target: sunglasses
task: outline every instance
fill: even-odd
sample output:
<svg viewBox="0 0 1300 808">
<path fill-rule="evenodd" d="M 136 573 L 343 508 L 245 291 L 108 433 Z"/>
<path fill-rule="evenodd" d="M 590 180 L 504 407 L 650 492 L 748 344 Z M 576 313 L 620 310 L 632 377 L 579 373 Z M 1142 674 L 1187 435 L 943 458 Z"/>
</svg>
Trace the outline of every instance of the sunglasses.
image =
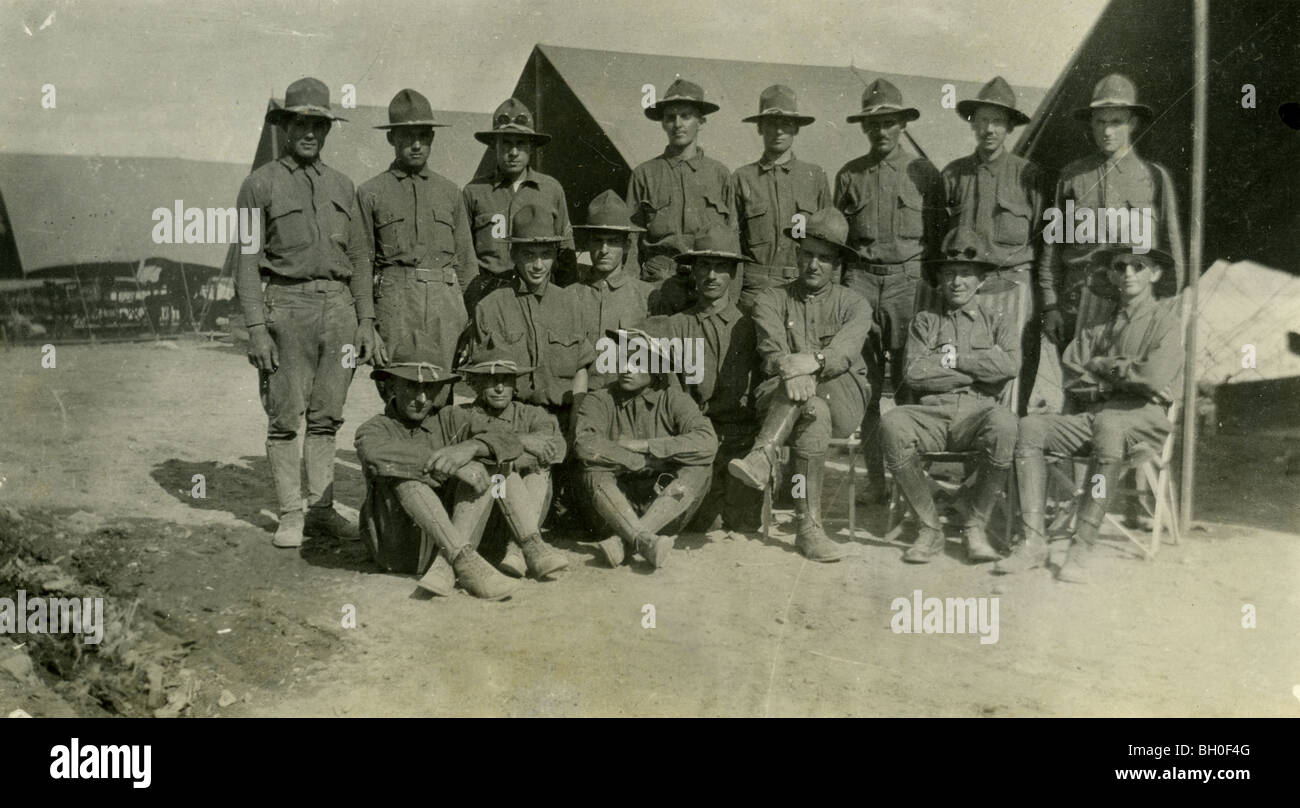
<svg viewBox="0 0 1300 808">
<path fill-rule="evenodd" d="M 531 128 L 531 116 L 526 113 L 518 113 L 513 116 L 504 113 L 497 116 L 495 120 L 494 127 L 499 128 L 512 124 Z"/>
</svg>

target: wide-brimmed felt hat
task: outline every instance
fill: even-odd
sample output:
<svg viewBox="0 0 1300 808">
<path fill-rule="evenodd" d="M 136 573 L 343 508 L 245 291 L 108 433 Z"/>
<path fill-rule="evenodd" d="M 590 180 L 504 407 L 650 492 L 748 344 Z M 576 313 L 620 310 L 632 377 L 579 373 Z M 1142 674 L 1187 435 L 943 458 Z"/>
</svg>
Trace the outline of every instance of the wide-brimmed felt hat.
<svg viewBox="0 0 1300 808">
<path fill-rule="evenodd" d="M 920 118 L 920 112 L 915 108 L 905 106 L 901 92 L 898 88 L 886 79 L 876 79 L 867 86 L 862 96 L 860 112 L 847 116 L 847 122 L 858 122 L 871 117 L 896 114 L 903 116 L 905 121 L 912 121 Z"/>
<path fill-rule="evenodd" d="M 1095 294 L 1111 299 L 1117 299 L 1120 295 L 1119 290 L 1110 283 L 1107 272 L 1119 258 L 1132 257 L 1149 261 L 1161 270 L 1161 275 L 1154 285 L 1153 291 L 1157 297 L 1170 297 L 1178 292 L 1175 258 L 1168 252 L 1159 248 L 1143 248 L 1139 245 L 1125 244 L 1105 244 L 1096 248 L 1088 257 L 1092 269 L 1089 286 Z"/>
<path fill-rule="evenodd" d="M 551 135 L 536 131 L 532 113 L 526 105 L 514 98 L 509 98 L 495 109 L 492 118 L 492 129 L 488 131 L 479 131 L 474 134 L 474 138 L 487 145 L 493 145 L 497 138 L 503 136 L 524 136 L 533 141 L 535 146 L 542 146 L 551 141 Z"/>
<path fill-rule="evenodd" d="M 797 100 L 794 90 L 784 85 L 777 84 L 769 87 L 761 92 L 759 102 L 759 113 L 742 119 L 745 123 L 758 123 L 765 119 L 783 119 L 792 120 L 801 126 L 809 124 L 816 120 L 813 116 L 801 114 L 797 111 Z"/>
<path fill-rule="evenodd" d="M 389 362 L 384 366 L 375 368 L 370 374 L 372 379 L 396 377 L 424 383 L 447 383 L 457 381 L 459 376 L 449 372 L 438 364 L 440 353 L 431 341 L 414 332 L 394 343 Z"/>
<path fill-rule="evenodd" d="M 814 238 L 832 245 L 851 256 L 856 255 L 856 251 L 847 244 L 849 233 L 849 225 L 843 214 L 835 208 L 824 208 L 807 216 L 804 225 L 802 238 Z M 795 239 L 793 224 L 782 231 L 786 235 Z"/>
<path fill-rule="evenodd" d="M 529 373 L 535 370 L 535 366 L 521 365 L 516 361 L 515 353 L 505 348 L 491 345 L 474 352 L 467 364 L 457 369 L 457 373 L 463 376 L 474 375 L 512 374 L 516 376 Z"/>
<path fill-rule="evenodd" d="M 555 218 L 552 212 L 535 205 L 526 205 L 515 211 L 511 221 L 511 236 L 501 241 L 512 244 L 547 243 L 559 244 L 564 241 L 564 235 L 555 233 Z"/>
<path fill-rule="evenodd" d="M 330 107 L 328 87 L 320 80 L 310 77 L 306 77 L 293 82 L 286 91 L 284 103 L 267 111 L 265 121 L 275 126 L 294 116 L 320 117 L 330 121 L 346 121 L 347 119 L 335 114 Z"/>
<path fill-rule="evenodd" d="M 1091 100 L 1088 106 L 1075 109 L 1072 116 L 1081 121 L 1090 121 L 1093 111 L 1111 109 L 1127 109 L 1141 113 L 1149 119 L 1154 116 L 1151 107 L 1138 102 L 1138 91 L 1134 82 L 1123 74 L 1114 73 L 1106 76 L 1099 80 L 1094 87 Z"/>
<path fill-rule="evenodd" d="M 695 237 L 692 249 L 674 256 L 674 260 L 679 264 L 692 265 L 697 258 L 709 257 L 727 259 L 741 263 L 747 259 L 740 251 L 739 237 L 730 227 L 715 226 Z"/>
<path fill-rule="evenodd" d="M 432 107 L 426 97 L 412 89 L 401 89 L 388 104 L 388 123 L 372 127 L 381 130 L 395 129 L 401 127 L 447 127 L 448 124 L 437 123 L 433 118 Z"/>
<path fill-rule="evenodd" d="M 956 106 L 957 113 L 965 119 L 969 120 L 980 106 L 988 106 L 1002 109 L 1008 113 L 1012 125 L 1022 125 L 1030 122 L 1030 117 L 1017 108 L 1015 91 L 1001 76 L 996 76 L 982 87 L 975 99 L 959 100 Z"/>
<path fill-rule="evenodd" d="M 670 85 L 664 97 L 660 98 L 653 104 L 644 109 L 645 116 L 652 120 L 659 121 L 663 120 L 663 109 L 667 104 L 677 102 L 692 104 L 698 109 L 701 115 L 706 115 L 719 110 L 720 106 L 704 100 L 704 89 L 699 85 L 679 77 Z"/>
<path fill-rule="evenodd" d="M 630 345 L 635 341 L 641 341 L 646 345 L 648 350 L 665 361 L 660 363 L 660 373 L 671 373 L 671 362 L 673 358 L 670 351 L 663 347 L 660 340 L 666 338 L 664 333 L 659 333 L 665 331 L 666 317 L 649 317 L 642 321 L 638 327 L 630 327 L 625 329 L 613 328 L 606 330 L 606 336 L 618 343 L 622 340 L 622 344 Z"/>
<path fill-rule="evenodd" d="M 587 208 L 587 223 L 583 225 L 574 225 L 573 230 L 596 231 L 617 231 L 627 233 L 645 232 L 644 228 L 639 227 L 632 222 L 632 210 L 620 196 L 612 190 L 606 190 L 591 201 Z"/>
<path fill-rule="evenodd" d="M 996 294 L 1011 291 L 1017 285 L 1012 281 L 989 273 L 1002 267 L 1001 263 L 993 257 L 992 249 L 987 239 L 971 229 L 955 228 L 946 235 L 942 243 L 939 257 L 925 261 L 929 268 L 931 280 L 937 282 L 943 266 L 954 265 L 969 266 L 977 271 L 983 279 L 978 290 L 979 294 Z"/>
</svg>

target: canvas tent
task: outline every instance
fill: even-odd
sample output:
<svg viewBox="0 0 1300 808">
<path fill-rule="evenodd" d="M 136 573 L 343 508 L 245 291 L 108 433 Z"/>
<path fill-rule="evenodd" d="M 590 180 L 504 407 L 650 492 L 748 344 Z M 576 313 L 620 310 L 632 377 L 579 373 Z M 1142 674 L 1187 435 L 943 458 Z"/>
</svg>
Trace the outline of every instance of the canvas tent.
<svg viewBox="0 0 1300 808">
<path fill-rule="evenodd" d="M 331 128 L 322 153 L 324 161 L 351 179 L 355 185 L 359 185 L 387 168 L 393 160 L 393 147 L 387 143 L 385 132 L 371 127 L 388 122 L 387 107 L 359 106 L 338 111 L 347 121 L 335 123 Z M 473 138 L 473 132 L 490 128 L 491 114 L 466 112 L 434 110 L 434 120 L 450 125 L 436 130 L 428 167 L 460 186 L 467 185 L 486 148 Z M 252 164 L 252 170 L 279 157 L 283 148 L 282 137 L 279 128 L 264 123 Z M 267 109 L 278 108 L 281 100 L 271 99 Z"/>
<path fill-rule="evenodd" d="M 540 44 L 533 49 L 512 94 L 532 108 L 540 130 L 554 135 L 554 142 L 538 151 L 537 165 L 564 185 L 573 222 L 585 222 L 585 206 L 606 188 L 625 193 L 632 167 L 662 152 L 667 139 L 659 125 L 644 116 L 642 102 L 646 83 L 663 93 L 678 74 L 703 86 L 708 100 L 720 105 L 720 111 L 709 116 L 699 139 L 706 152 L 733 170 L 760 157 L 762 145 L 755 126 L 740 121 L 756 112 L 760 92 L 771 84 L 786 83 L 797 92 L 800 108 L 818 119 L 801 131 L 794 149 L 800 158 L 821 165 L 831 177 L 846 162 L 870 149 L 859 125 L 845 123 L 845 117 L 859 109 L 863 89 L 873 78 L 885 77 L 899 87 L 907 103 L 921 111 L 921 118 L 907 126 L 909 134 L 938 167 L 973 150 L 974 142 L 968 124 L 944 104 L 944 85 L 952 84 L 956 98 L 973 97 L 988 76 L 973 80 L 918 76 L 841 67 L 750 62 L 579 49 Z M 1031 115 L 1045 93 L 1041 88 L 1017 86 L 1019 106 Z M 490 156 L 486 155 L 479 170 L 491 169 Z"/>
</svg>

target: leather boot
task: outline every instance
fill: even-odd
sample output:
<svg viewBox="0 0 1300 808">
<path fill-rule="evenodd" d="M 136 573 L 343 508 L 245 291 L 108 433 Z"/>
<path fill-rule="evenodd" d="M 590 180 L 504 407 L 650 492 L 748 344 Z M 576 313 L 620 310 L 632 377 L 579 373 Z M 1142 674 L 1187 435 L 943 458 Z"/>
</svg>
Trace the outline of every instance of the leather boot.
<svg viewBox="0 0 1300 808">
<path fill-rule="evenodd" d="M 568 561 L 561 553 L 546 543 L 539 533 L 534 533 L 519 543 L 525 560 L 528 572 L 535 578 L 540 580 L 568 567 Z"/>
<path fill-rule="evenodd" d="M 999 574 L 1015 574 L 1043 566 L 1047 563 L 1050 553 L 1046 539 L 1044 509 L 1046 500 L 1046 465 L 1041 453 L 1017 456 L 1015 460 L 1018 490 L 1021 509 L 1020 517 L 1024 539 L 1013 547 L 1010 555 L 995 564 L 993 571 Z"/>
<path fill-rule="evenodd" d="M 623 539 L 617 535 L 615 535 L 599 542 L 598 546 L 602 553 L 608 565 L 612 568 L 616 568 L 624 563 L 626 556 L 626 548 Z"/>
<path fill-rule="evenodd" d="M 780 447 L 784 445 L 799 416 L 801 404 L 790 400 L 780 393 L 778 398 L 773 402 L 750 451 L 743 459 L 732 459 L 728 465 L 729 473 L 748 487 L 761 490 L 767 488 L 771 481 L 773 467 Z"/>
<path fill-rule="evenodd" d="M 544 542 L 538 528 L 540 520 L 531 494 L 522 478 L 512 471 L 505 481 L 503 496 L 498 500 L 498 505 L 507 523 L 513 541 L 509 545 L 503 567 L 509 562 L 518 570 L 516 559 L 511 557 L 517 544 L 526 568 L 535 578 L 540 579 L 559 571 L 568 566 L 568 561 L 558 552 Z"/>
<path fill-rule="evenodd" d="M 323 534 L 346 540 L 354 540 L 359 537 L 358 524 L 334 510 L 333 502 L 334 461 L 336 444 L 334 435 L 309 435 L 305 436 L 304 457 L 308 490 L 307 511 L 305 530 L 313 534 Z"/>
<path fill-rule="evenodd" d="M 500 600 L 508 597 L 518 588 L 518 582 L 503 575 L 494 568 L 471 547 L 464 546 L 452 564 L 457 581 L 470 595 L 487 600 Z"/>
<path fill-rule="evenodd" d="M 840 560 L 845 555 L 842 546 L 830 539 L 824 531 L 821 518 L 821 501 L 824 473 L 824 456 L 793 457 L 792 474 L 805 476 L 805 497 L 795 499 L 797 526 L 796 547 L 804 557 L 817 562 L 828 563 Z"/>
<path fill-rule="evenodd" d="M 942 552 L 945 546 L 945 539 L 930 489 L 928 476 L 922 467 L 918 458 L 914 456 L 893 472 L 895 482 L 917 517 L 919 529 L 915 544 L 904 553 L 903 560 L 909 563 L 928 563 L 934 555 Z"/>
<path fill-rule="evenodd" d="M 278 501 L 279 523 L 273 541 L 274 546 L 285 548 L 299 547 L 303 542 L 304 519 L 301 486 L 301 468 L 302 460 L 297 440 L 288 440 L 267 440 L 266 447 L 268 461 Z"/>
<path fill-rule="evenodd" d="M 635 550 L 656 569 L 663 567 L 669 554 L 674 547 L 675 541 L 674 536 L 662 536 L 646 531 L 637 536 L 634 542 Z"/>
<path fill-rule="evenodd" d="M 522 551 L 517 543 L 511 539 L 507 545 L 505 556 L 497 565 L 501 571 L 515 578 L 523 578 L 527 572 L 527 562 Z"/>
<path fill-rule="evenodd" d="M 968 560 L 973 563 L 977 563 L 1000 560 L 1001 556 L 987 540 L 986 529 L 997 495 L 1005 485 L 1008 469 L 995 467 L 985 461 L 981 466 L 973 494 L 965 534 L 965 542 Z"/>
<path fill-rule="evenodd" d="M 419 587 L 439 596 L 450 596 L 454 593 L 455 585 L 455 573 L 444 551 L 440 550 L 426 573 L 418 582 Z"/>
<path fill-rule="evenodd" d="M 1113 486 L 1119 484 L 1119 475 L 1123 465 L 1119 463 L 1098 463 L 1094 473 L 1085 483 L 1084 501 L 1079 508 L 1077 527 L 1065 561 L 1057 572 L 1057 580 L 1075 583 L 1087 583 L 1089 579 L 1088 566 L 1100 533 L 1100 525 L 1106 513 Z M 1105 481 L 1100 496 L 1093 495 L 1096 485 L 1092 482 L 1096 475 L 1101 475 Z"/>
</svg>

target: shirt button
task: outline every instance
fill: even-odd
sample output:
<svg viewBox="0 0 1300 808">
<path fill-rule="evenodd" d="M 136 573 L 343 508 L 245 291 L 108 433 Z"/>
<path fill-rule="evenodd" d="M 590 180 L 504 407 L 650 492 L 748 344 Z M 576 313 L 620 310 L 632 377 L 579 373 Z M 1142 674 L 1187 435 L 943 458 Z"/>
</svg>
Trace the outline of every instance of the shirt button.
<svg viewBox="0 0 1300 808">
<path fill-rule="evenodd" d="M 786 327 L 794 327 L 794 325 L 795 325 L 793 321 L 788 321 L 786 325 L 788 326 Z"/>
</svg>

